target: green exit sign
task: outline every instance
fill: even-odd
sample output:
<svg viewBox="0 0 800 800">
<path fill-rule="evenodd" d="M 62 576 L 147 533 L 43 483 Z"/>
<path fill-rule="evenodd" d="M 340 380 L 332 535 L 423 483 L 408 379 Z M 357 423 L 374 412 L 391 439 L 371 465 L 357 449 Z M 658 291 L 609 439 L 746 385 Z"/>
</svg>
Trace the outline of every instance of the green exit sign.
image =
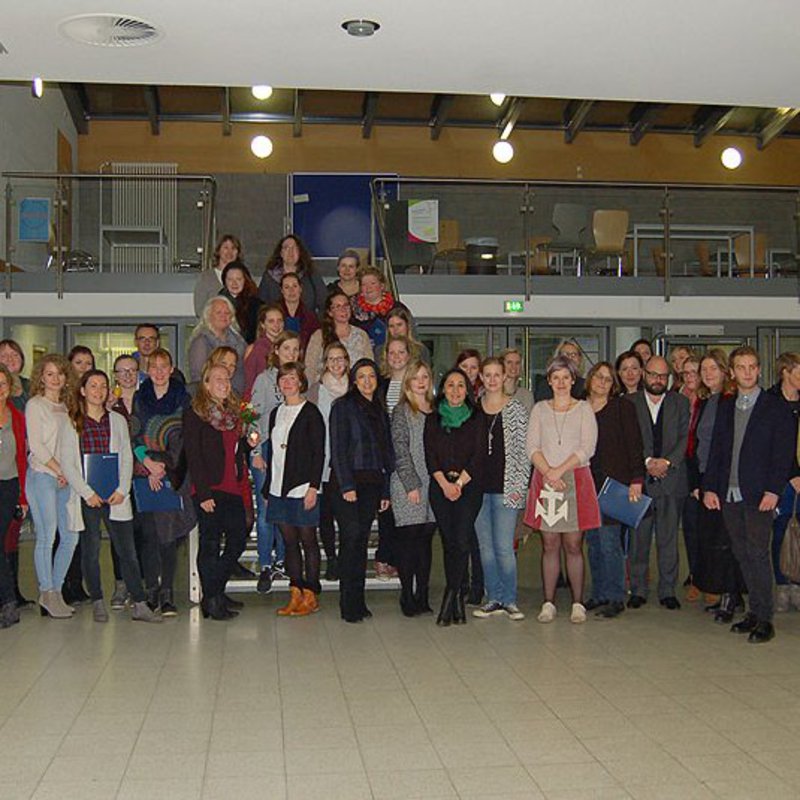
<svg viewBox="0 0 800 800">
<path fill-rule="evenodd" d="M 516 314 L 524 312 L 524 302 L 521 300 L 504 300 L 504 313 L 514 313 Z"/>
</svg>

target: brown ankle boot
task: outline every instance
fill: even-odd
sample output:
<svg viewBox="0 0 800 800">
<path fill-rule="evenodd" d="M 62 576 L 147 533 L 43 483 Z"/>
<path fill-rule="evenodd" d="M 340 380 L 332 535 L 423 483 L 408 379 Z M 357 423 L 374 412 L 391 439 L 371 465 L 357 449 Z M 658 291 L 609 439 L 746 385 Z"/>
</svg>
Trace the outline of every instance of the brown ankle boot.
<svg viewBox="0 0 800 800">
<path fill-rule="evenodd" d="M 287 605 L 277 610 L 277 615 L 284 616 L 297 615 L 300 608 L 304 606 L 302 590 L 297 587 L 292 586 L 290 589 L 290 599 Z M 310 613 L 306 611 L 305 613 Z"/>
<path fill-rule="evenodd" d="M 304 606 L 308 609 L 308 613 L 314 613 L 320 610 L 317 596 L 312 590 L 307 589 L 303 589 L 302 593 Z"/>
</svg>

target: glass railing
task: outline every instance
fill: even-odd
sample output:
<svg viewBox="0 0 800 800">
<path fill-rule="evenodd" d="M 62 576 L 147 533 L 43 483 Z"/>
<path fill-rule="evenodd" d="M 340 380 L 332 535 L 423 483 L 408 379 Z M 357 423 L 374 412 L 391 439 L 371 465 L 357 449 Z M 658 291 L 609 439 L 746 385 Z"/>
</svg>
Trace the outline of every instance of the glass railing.
<svg viewBox="0 0 800 800">
<path fill-rule="evenodd" d="M 380 243 L 390 277 L 406 274 L 435 275 L 524 275 L 527 294 L 532 281 L 549 276 L 605 276 L 618 279 L 652 277 L 662 279 L 666 298 L 673 278 L 798 279 L 798 221 L 800 217 L 800 191 L 796 188 L 738 187 L 638 184 L 473 181 L 452 179 L 374 179 L 373 202 Z"/>
<path fill-rule="evenodd" d="M 216 182 L 210 175 L 183 175 L 162 170 L 163 165 L 142 165 L 151 167 L 149 175 L 139 172 L 79 174 L 5 172 L 5 293 L 9 297 L 16 272 L 52 274 L 54 287 L 60 297 L 63 293 L 65 273 L 123 273 L 147 276 L 170 273 L 198 272 L 210 263 L 214 241 Z M 119 170 L 141 165 L 116 165 Z"/>
</svg>

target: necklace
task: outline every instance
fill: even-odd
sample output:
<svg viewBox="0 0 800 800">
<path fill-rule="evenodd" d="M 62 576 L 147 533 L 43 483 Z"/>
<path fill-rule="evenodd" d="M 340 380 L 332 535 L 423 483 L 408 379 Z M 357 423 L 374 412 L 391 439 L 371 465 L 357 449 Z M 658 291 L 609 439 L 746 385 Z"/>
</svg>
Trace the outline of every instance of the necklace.
<svg viewBox="0 0 800 800">
<path fill-rule="evenodd" d="M 501 415 L 501 411 L 493 415 L 492 420 L 489 427 L 487 439 L 488 455 L 491 456 L 493 452 L 493 430 L 498 419 Z"/>
<path fill-rule="evenodd" d="M 554 421 L 554 425 L 556 430 L 558 445 L 562 445 L 563 434 L 566 423 L 566 415 L 570 408 L 565 409 L 559 413 L 563 414 L 563 417 L 560 428 L 558 422 L 558 417 L 554 404 L 551 408 L 553 413 Z"/>
</svg>

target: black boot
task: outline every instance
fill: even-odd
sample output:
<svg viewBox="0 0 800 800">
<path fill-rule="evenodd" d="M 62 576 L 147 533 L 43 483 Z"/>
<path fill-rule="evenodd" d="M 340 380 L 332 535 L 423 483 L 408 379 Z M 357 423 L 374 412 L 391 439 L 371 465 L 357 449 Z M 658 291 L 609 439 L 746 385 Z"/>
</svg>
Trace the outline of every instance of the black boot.
<svg viewBox="0 0 800 800">
<path fill-rule="evenodd" d="M 461 597 L 461 593 L 451 589 L 446 589 L 443 597 L 440 611 L 435 624 L 442 626 L 448 626 L 453 622 L 454 612 L 454 608 L 456 601 L 456 596 Z"/>
<path fill-rule="evenodd" d="M 235 616 L 226 608 L 223 594 L 215 597 L 204 599 L 201 604 L 202 613 L 205 619 L 210 618 L 219 621 L 226 621 L 231 619 Z"/>
<path fill-rule="evenodd" d="M 459 593 L 456 599 L 453 612 L 453 622 L 459 625 L 466 624 L 466 616 L 465 601 L 463 595 Z"/>
<path fill-rule="evenodd" d="M 225 601 L 226 607 L 231 611 L 236 611 L 240 610 L 244 608 L 244 603 L 233 598 L 226 594 L 224 594 L 223 597 Z"/>
<path fill-rule="evenodd" d="M 726 593 L 721 596 L 719 606 L 714 615 L 714 622 L 721 624 L 730 624 L 733 619 L 735 611 L 737 599 L 735 595 Z"/>
<path fill-rule="evenodd" d="M 19 586 L 19 552 L 15 551 L 6 555 L 7 560 L 12 577 L 17 607 L 21 609 L 33 606 L 34 602 L 27 599 L 21 594 Z"/>
<path fill-rule="evenodd" d="M 429 590 L 427 585 L 422 586 L 418 582 L 417 587 L 417 591 L 415 592 L 414 599 L 417 614 L 432 614 L 433 610 L 429 604 Z"/>
<path fill-rule="evenodd" d="M 161 588 L 159 595 L 159 602 L 161 613 L 163 617 L 177 617 L 178 611 L 174 601 L 174 594 L 172 589 Z"/>
<path fill-rule="evenodd" d="M 146 601 L 151 611 L 155 612 L 160 610 L 160 601 L 159 597 L 160 591 L 159 586 L 149 587 L 146 590 Z"/>
<path fill-rule="evenodd" d="M 334 582 L 339 580 L 339 572 L 338 561 L 336 557 L 333 557 L 327 560 L 326 565 L 325 580 Z"/>
<path fill-rule="evenodd" d="M 404 616 L 409 617 L 413 617 L 417 615 L 417 608 L 411 588 L 408 583 L 401 583 L 400 607 Z"/>
</svg>

